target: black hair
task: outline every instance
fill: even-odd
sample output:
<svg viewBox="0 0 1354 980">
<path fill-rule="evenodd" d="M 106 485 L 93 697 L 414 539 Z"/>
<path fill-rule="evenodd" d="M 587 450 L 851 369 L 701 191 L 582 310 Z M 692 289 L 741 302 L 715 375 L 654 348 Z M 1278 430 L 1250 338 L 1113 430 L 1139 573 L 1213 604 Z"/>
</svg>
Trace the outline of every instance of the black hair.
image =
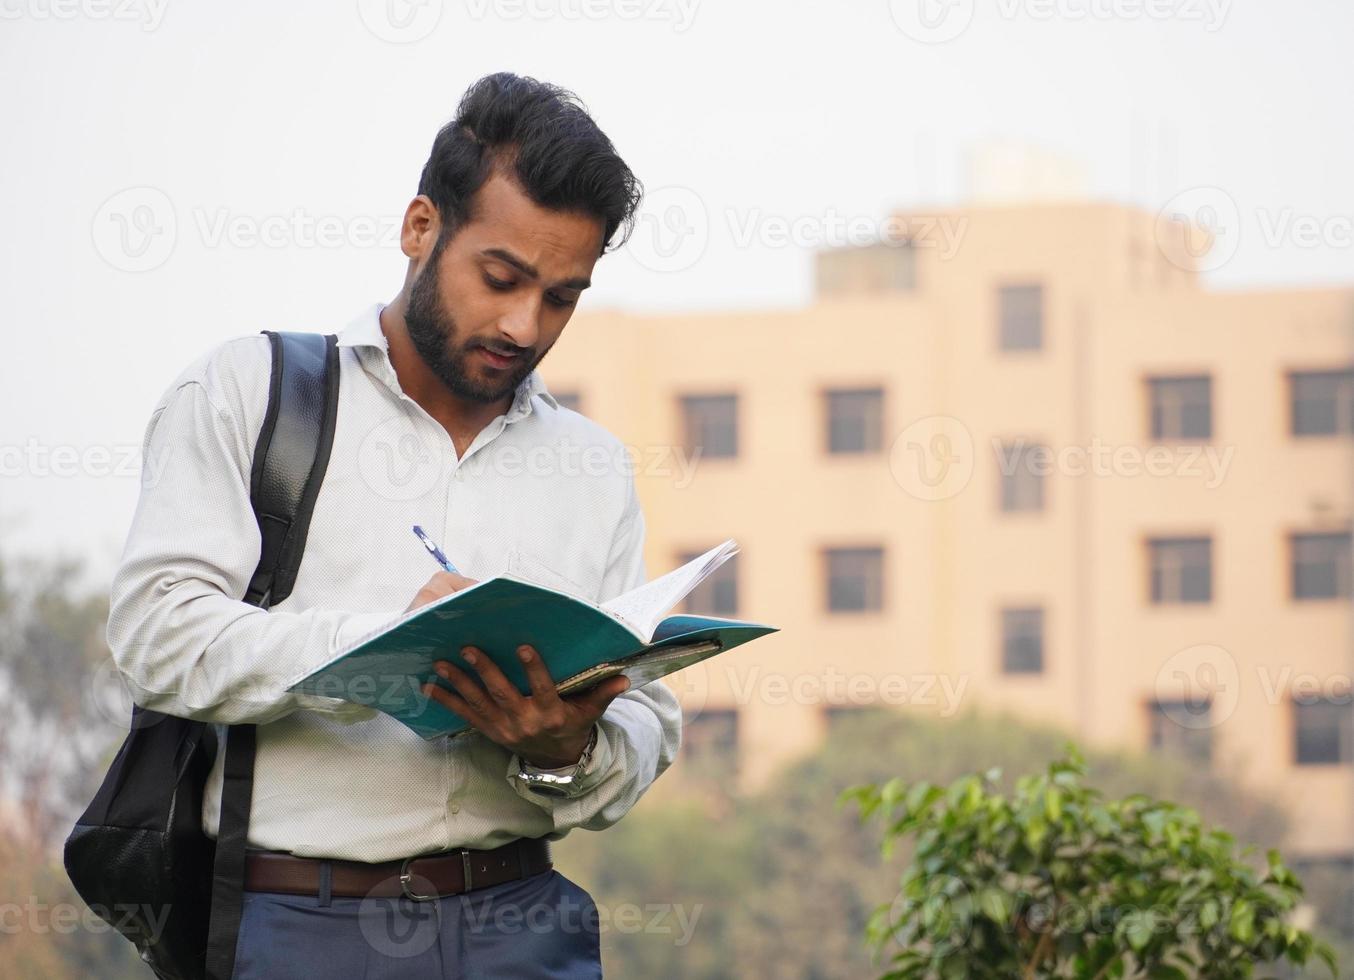
<svg viewBox="0 0 1354 980">
<path fill-rule="evenodd" d="M 463 95 L 454 118 L 439 130 L 419 181 L 418 193 L 430 197 L 443 223 L 439 246 L 473 217 L 476 193 L 495 169 L 511 177 L 537 205 L 554 210 L 583 212 L 604 222 L 601 255 L 627 241 L 644 188 L 575 95 L 562 87 L 506 72 L 498 72 L 479 79 Z M 623 235 L 613 246 L 610 241 L 619 228 Z"/>
</svg>

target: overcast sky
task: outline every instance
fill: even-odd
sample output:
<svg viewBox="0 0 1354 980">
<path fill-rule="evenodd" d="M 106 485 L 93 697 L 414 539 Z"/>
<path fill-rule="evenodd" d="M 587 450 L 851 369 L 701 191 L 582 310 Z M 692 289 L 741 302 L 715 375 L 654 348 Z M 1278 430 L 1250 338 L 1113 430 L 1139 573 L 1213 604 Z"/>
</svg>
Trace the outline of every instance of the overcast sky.
<svg viewBox="0 0 1354 980">
<path fill-rule="evenodd" d="M 0 219 L 0 281 L 12 341 L 0 388 L 0 541 L 7 550 L 86 553 L 95 587 L 107 585 L 136 501 L 136 452 L 152 403 L 183 366 L 224 338 L 265 329 L 338 330 L 362 306 L 394 295 L 404 268 L 392 235 L 435 134 L 470 81 L 499 69 L 532 75 L 576 90 L 649 190 L 654 208 L 629 249 L 600 260 L 583 307 L 678 310 L 802 305 L 809 297 L 811 244 L 899 207 L 943 206 L 966 200 L 969 154 L 996 139 L 1032 145 L 1080 167 L 1090 196 L 1152 209 L 1183 201 L 1228 225 L 1228 254 L 1208 276 L 1218 288 L 1354 283 L 1354 127 L 1350 127 L 1352 11 L 1338 0 L 1284 4 L 1251 0 L 985 0 L 836 0 L 456 0 L 201 4 L 162 0 L 0 0 Z M 800 243 L 783 243 L 776 228 L 794 223 Z"/>
</svg>

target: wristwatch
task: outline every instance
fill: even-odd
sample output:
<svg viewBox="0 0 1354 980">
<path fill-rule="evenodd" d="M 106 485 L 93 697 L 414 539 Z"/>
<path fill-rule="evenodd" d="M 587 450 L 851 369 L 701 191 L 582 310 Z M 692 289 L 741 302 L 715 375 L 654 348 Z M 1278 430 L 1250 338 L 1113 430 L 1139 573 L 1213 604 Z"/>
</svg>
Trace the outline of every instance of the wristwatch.
<svg viewBox="0 0 1354 980">
<path fill-rule="evenodd" d="M 598 738 L 598 727 L 595 722 L 588 741 L 579 759 L 574 765 L 560 769 L 541 769 L 531 765 L 519 756 L 519 767 L 516 777 L 532 792 L 540 795 L 564 798 L 576 796 L 585 770 L 592 757 Z"/>
</svg>

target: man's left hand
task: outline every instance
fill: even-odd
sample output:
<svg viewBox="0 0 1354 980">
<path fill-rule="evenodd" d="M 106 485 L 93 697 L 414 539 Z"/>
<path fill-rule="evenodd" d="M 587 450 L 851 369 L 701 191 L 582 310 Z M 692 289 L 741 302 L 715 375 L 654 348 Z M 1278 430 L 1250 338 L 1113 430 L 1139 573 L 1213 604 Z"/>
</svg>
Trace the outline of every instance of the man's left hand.
<svg viewBox="0 0 1354 980">
<path fill-rule="evenodd" d="M 623 676 L 610 678 L 583 694 L 561 699 L 553 680 L 535 648 L 525 644 L 517 649 L 532 693 L 524 697 L 482 650 L 472 646 L 463 647 L 460 654 L 477 672 L 483 687 L 467 673 L 445 660 L 434 664 L 438 674 L 453 685 L 455 692 L 435 683 L 425 684 L 421 690 L 461 717 L 491 740 L 509 749 L 537 768 L 560 768 L 578 763 L 595 723 L 612 701 L 629 687 L 629 680 Z"/>
</svg>

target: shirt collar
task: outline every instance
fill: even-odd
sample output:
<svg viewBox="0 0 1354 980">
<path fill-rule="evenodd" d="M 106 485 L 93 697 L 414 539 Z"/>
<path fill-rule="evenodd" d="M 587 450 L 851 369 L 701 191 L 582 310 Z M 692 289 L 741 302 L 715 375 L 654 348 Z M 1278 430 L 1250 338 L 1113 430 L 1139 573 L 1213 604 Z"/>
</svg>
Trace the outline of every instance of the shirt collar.
<svg viewBox="0 0 1354 980">
<path fill-rule="evenodd" d="M 337 334 L 338 347 L 375 348 L 381 352 L 375 362 L 376 368 L 383 380 L 394 390 L 399 390 L 397 378 L 389 359 L 388 342 L 380 327 L 379 316 L 384 304 L 377 303 L 368 308 Z M 559 409 L 558 402 L 548 390 L 538 370 L 534 368 L 516 389 L 513 402 L 504 421 L 511 422 L 531 413 L 533 397 L 538 395 L 553 409 Z"/>
</svg>

